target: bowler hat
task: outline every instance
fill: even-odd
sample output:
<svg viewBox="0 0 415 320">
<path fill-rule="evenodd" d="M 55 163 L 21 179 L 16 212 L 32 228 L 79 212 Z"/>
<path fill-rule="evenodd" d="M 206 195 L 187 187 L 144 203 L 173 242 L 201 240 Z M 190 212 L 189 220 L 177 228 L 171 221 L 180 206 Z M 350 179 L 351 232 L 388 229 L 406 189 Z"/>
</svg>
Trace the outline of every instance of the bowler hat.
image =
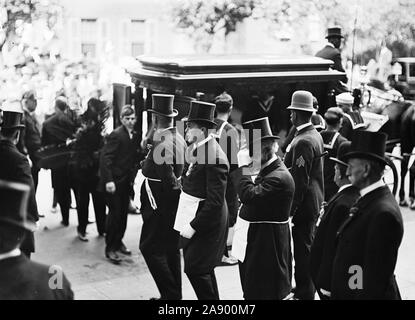
<svg viewBox="0 0 415 320">
<path fill-rule="evenodd" d="M 214 112 L 216 107 L 215 104 L 204 102 L 197 100 L 193 100 L 195 101 L 191 101 L 189 114 L 187 118 L 187 122 L 203 122 L 215 125 L 217 125 L 214 121 Z"/>
<path fill-rule="evenodd" d="M 313 106 L 313 96 L 310 92 L 299 90 L 301 91 L 297 91 L 292 95 L 292 99 L 291 104 L 287 109 L 292 110 L 304 111 L 313 113 L 315 110 Z"/>
<path fill-rule="evenodd" d="M 352 158 L 359 158 L 372 160 L 377 161 L 383 164 L 387 165 L 385 158 L 385 152 L 387 137 L 386 133 L 379 132 L 359 131 L 355 131 L 352 138 L 351 147 L 350 151 L 343 157 L 345 161 Z"/>
<path fill-rule="evenodd" d="M 22 122 L 23 112 L 9 111 L 3 111 L 2 116 L 2 121 L 0 124 L 0 128 L 3 129 L 22 129 L 26 127 L 22 124 Z"/>
<path fill-rule="evenodd" d="M 174 117 L 178 115 L 178 110 L 174 109 L 173 108 L 174 95 L 164 94 L 152 94 L 152 109 L 148 109 L 147 111 L 155 114 L 160 115 L 167 117 Z"/>
<path fill-rule="evenodd" d="M 31 231 L 35 231 L 36 227 L 36 224 L 27 220 L 27 207 L 28 199 L 30 192 L 30 186 L 25 184 L 10 181 L 0 180 L 0 201 L 1 205 L 0 216 L 0 224 L 12 225 Z"/>
<path fill-rule="evenodd" d="M 326 39 L 327 39 L 331 37 L 337 37 L 344 38 L 342 34 L 341 28 L 339 27 L 331 27 L 333 28 L 328 28 L 327 33 Z"/>
<path fill-rule="evenodd" d="M 348 165 L 344 160 L 344 156 L 351 151 L 351 142 L 349 141 L 345 141 L 339 145 L 336 157 L 330 157 L 329 159 L 339 164 L 346 166 L 348 166 Z"/>
<path fill-rule="evenodd" d="M 268 117 L 264 117 L 262 118 L 261 118 L 245 122 L 242 125 L 245 130 L 248 130 L 249 135 L 248 140 L 248 144 L 250 145 L 259 140 L 267 140 L 280 139 L 280 137 L 278 136 L 273 135 L 272 131 L 270 126 Z M 254 133 L 257 129 L 259 133 L 259 136 L 255 133 Z"/>
</svg>

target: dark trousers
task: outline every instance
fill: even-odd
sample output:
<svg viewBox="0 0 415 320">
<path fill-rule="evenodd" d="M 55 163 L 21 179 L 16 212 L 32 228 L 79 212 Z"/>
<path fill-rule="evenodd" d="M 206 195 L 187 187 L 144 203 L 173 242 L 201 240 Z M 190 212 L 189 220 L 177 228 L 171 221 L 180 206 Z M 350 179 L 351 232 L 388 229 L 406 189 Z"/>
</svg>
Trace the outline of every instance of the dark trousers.
<svg viewBox="0 0 415 320">
<path fill-rule="evenodd" d="M 98 178 L 94 177 L 90 177 L 88 180 L 78 181 L 77 191 L 78 195 L 77 200 L 79 201 L 77 205 L 78 221 L 78 232 L 85 234 L 87 225 L 88 225 L 89 207 L 90 194 L 91 194 L 93 203 L 97 228 L 99 234 L 104 234 L 106 231 L 106 208 L 105 197 L 104 193 L 97 191 Z"/>
<path fill-rule="evenodd" d="M 106 233 L 106 252 L 119 250 L 122 245 L 122 241 L 127 225 L 128 211 L 130 199 L 130 187 L 128 183 L 121 183 L 116 185 L 116 190 L 114 194 L 106 193 L 106 198 L 109 209 L 109 213 L 107 218 Z"/>
<path fill-rule="evenodd" d="M 210 273 L 198 275 L 194 274 L 187 274 L 191 284 L 197 296 L 198 300 L 219 300 L 219 293 L 216 279 L 215 274 L 213 269 Z"/>
<path fill-rule="evenodd" d="M 57 169 L 52 169 L 52 183 L 55 193 L 57 202 L 60 206 L 62 217 L 62 221 L 65 223 L 69 223 L 69 213 L 71 202 L 71 190 L 70 179 L 67 166 Z"/>
<path fill-rule="evenodd" d="M 33 163 L 33 166 L 31 168 L 31 172 L 34 183 L 35 191 L 37 191 L 38 183 L 38 177 L 40 169 L 39 168 L 37 165 L 38 164 Z"/>
<path fill-rule="evenodd" d="M 306 223 L 297 224 L 292 227 L 292 232 L 294 252 L 295 268 L 295 273 L 294 275 L 296 284 L 295 297 L 302 300 L 314 300 L 315 290 L 310 271 L 310 251 L 312 242 L 314 237 L 315 225 L 314 221 L 308 224 Z"/>
<path fill-rule="evenodd" d="M 179 250 L 162 253 L 148 253 L 142 252 L 147 265 L 154 280 L 161 295 L 162 300 L 182 300 L 182 290 L 181 267 L 181 259 Z"/>
</svg>

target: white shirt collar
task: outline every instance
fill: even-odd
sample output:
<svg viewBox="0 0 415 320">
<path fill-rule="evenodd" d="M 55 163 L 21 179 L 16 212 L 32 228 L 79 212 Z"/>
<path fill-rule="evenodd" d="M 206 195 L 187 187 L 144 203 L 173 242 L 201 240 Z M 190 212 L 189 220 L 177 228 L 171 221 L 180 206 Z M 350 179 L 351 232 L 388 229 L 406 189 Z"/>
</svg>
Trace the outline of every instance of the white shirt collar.
<svg viewBox="0 0 415 320">
<path fill-rule="evenodd" d="M 365 188 L 360 190 L 360 193 L 361 197 L 362 197 L 378 188 L 385 186 L 385 184 L 382 179 Z"/>
<path fill-rule="evenodd" d="M 351 184 L 348 184 L 341 186 L 338 191 L 339 192 L 340 192 L 347 188 L 353 186 Z"/>
<path fill-rule="evenodd" d="M 307 127 L 313 125 L 311 124 L 313 123 L 309 122 L 307 123 L 306 123 L 297 127 L 296 128 L 298 132 Z"/>
<path fill-rule="evenodd" d="M 0 254 L 0 261 L 3 260 L 14 257 L 20 256 L 21 254 L 21 250 L 18 248 L 15 249 L 11 251 L 6 253 Z"/>
<path fill-rule="evenodd" d="M 335 47 L 331 42 L 327 42 L 327 44 L 326 45 L 331 47 L 335 48 Z"/>
<path fill-rule="evenodd" d="M 262 170 L 268 166 L 277 159 L 277 156 L 274 154 L 270 160 L 269 160 L 261 166 L 261 170 Z"/>
</svg>

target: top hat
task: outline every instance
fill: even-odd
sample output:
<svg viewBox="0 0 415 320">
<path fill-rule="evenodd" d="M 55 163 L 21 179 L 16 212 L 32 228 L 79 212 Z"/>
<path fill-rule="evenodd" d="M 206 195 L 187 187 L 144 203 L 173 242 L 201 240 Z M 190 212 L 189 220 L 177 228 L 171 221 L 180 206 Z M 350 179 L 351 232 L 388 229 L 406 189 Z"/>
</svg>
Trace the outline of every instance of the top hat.
<svg viewBox="0 0 415 320">
<path fill-rule="evenodd" d="M 344 155 L 343 159 L 346 161 L 352 158 L 359 158 L 378 161 L 383 164 L 387 165 L 385 158 L 385 152 L 387 137 L 386 133 L 379 132 L 359 131 L 355 131 L 352 138 L 351 147 L 350 151 Z"/>
<path fill-rule="evenodd" d="M 346 166 L 348 166 L 348 165 L 345 161 L 344 156 L 351 151 L 351 142 L 349 141 L 345 141 L 339 145 L 336 157 L 330 157 L 329 159 L 339 164 Z"/>
<path fill-rule="evenodd" d="M 249 134 L 249 140 L 248 144 L 250 145 L 259 140 L 263 140 L 280 139 L 280 137 L 278 136 L 274 136 L 271 130 L 268 117 L 263 117 L 265 118 L 261 118 L 245 122 L 242 125 L 244 129 L 248 130 Z M 256 133 L 254 133 L 257 129 L 260 134 L 258 137 Z"/>
<path fill-rule="evenodd" d="M 299 90 L 301 91 L 297 91 L 292 95 L 292 99 L 291 104 L 287 109 L 292 110 L 304 111 L 313 113 L 315 110 L 313 106 L 313 96 L 310 92 Z"/>
<path fill-rule="evenodd" d="M 331 27 L 333 28 L 328 28 L 327 32 L 327 36 L 324 38 L 328 39 L 330 37 L 337 37 L 344 38 L 344 37 L 341 32 L 341 28 L 339 27 Z"/>
<path fill-rule="evenodd" d="M 195 122 L 193 121 L 199 122 L 197 121 L 205 122 L 216 125 L 214 121 L 214 112 L 216 107 L 215 104 L 194 100 L 196 101 L 191 101 L 189 114 L 187 118 L 187 122 Z"/>
<path fill-rule="evenodd" d="M 167 117 L 174 117 L 178 115 L 178 110 L 174 109 L 173 108 L 174 95 L 164 94 L 152 94 L 152 109 L 148 109 L 147 111 L 155 114 L 160 115 Z"/>
<path fill-rule="evenodd" d="M 30 186 L 20 183 L 0 180 L 0 201 L 1 205 L 0 216 L 0 224 L 4 225 L 4 224 L 16 226 L 30 231 L 35 231 L 36 227 L 36 224 L 27 220 L 27 205 L 30 192 Z"/>
<path fill-rule="evenodd" d="M 334 120 L 340 121 L 342 118 L 344 114 L 343 110 L 339 107 L 332 107 L 328 109 L 324 115 L 324 118 L 327 120 L 333 119 Z"/>
<path fill-rule="evenodd" d="M 22 129 L 26 127 L 22 124 L 22 122 L 23 112 L 11 111 L 3 111 L 2 114 L 2 121 L 0 124 L 0 128 L 3 129 Z"/>
</svg>

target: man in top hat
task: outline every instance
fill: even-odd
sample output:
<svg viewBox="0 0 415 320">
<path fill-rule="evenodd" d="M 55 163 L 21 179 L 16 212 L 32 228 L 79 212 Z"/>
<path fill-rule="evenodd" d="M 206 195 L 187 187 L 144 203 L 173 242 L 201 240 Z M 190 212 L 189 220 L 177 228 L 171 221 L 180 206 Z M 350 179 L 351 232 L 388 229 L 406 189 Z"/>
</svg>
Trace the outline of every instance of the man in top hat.
<svg viewBox="0 0 415 320">
<path fill-rule="evenodd" d="M 215 139 L 216 135 L 214 116 L 215 105 L 210 103 L 192 100 L 187 122 L 186 140 L 191 144 L 186 151 L 186 164 L 183 176 L 183 186 L 176 217 L 174 228 L 180 232 L 184 258 L 184 271 L 188 277 L 199 300 L 219 300 L 219 294 L 214 269 L 221 261 L 227 237 L 228 215 L 225 199 L 225 194 L 229 169 L 229 164 L 225 154 Z"/>
<path fill-rule="evenodd" d="M 342 63 L 341 53 L 340 49 L 342 40 L 344 38 L 342 34 L 341 28 L 337 27 L 328 28 L 326 38 L 328 42 L 325 47 L 316 53 L 316 56 L 325 59 L 332 60 L 333 62 L 332 69 L 345 73 Z M 345 91 L 348 89 L 341 82 L 336 84 L 334 88 L 337 95 L 338 94 Z M 347 83 L 348 79 L 346 75 L 340 80 L 344 83 Z"/>
<path fill-rule="evenodd" d="M 23 120 L 25 127 L 22 131 L 18 145 L 18 149 L 25 154 L 28 155 L 32 163 L 31 170 L 36 191 L 38 182 L 38 175 L 40 169 L 38 165 L 39 159 L 36 153 L 42 146 L 40 130 L 40 125 L 36 118 L 35 111 L 37 107 L 37 101 L 36 94 L 33 90 L 29 90 L 24 93 L 21 101 L 23 108 L 24 113 Z"/>
<path fill-rule="evenodd" d="M 222 149 L 225 153 L 228 159 L 230 166 L 230 173 L 231 173 L 238 168 L 237 159 L 237 154 L 239 150 L 240 142 L 239 134 L 235 127 L 228 122 L 233 108 L 233 100 L 231 96 L 225 92 L 216 97 L 214 101 L 216 106 L 216 117 L 214 121 L 217 125 L 217 129 L 218 141 Z M 233 184 L 230 175 L 228 179 L 225 198 L 228 209 L 229 219 L 229 228 L 233 227 L 236 221 L 239 207 L 239 203 L 238 196 Z M 221 262 L 225 265 L 237 264 L 236 260 L 229 256 L 227 247 L 226 245 L 224 255 Z"/>
<path fill-rule="evenodd" d="M 355 186 L 352 186 L 346 172 L 348 164 L 343 161 L 344 155 L 350 151 L 351 142 L 345 141 L 339 147 L 336 157 L 331 157 L 326 161 L 325 166 L 329 162 L 334 162 L 334 180 L 339 188 L 338 192 L 332 197 L 325 208 L 321 212 L 314 240 L 311 249 L 310 260 L 311 274 L 316 288 L 321 300 L 326 300 L 331 298 L 331 288 L 332 270 L 333 262 L 336 251 L 336 234 L 341 225 L 346 219 L 352 206 L 360 196 L 359 191 Z"/>
<path fill-rule="evenodd" d="M 295 298 L 300 299 L 314 299 L 315 292 L 309 270 L 309 259 L 310 249 L 314 236 L 315 224 L 317 220 L 324 197 L 323 159 L 324 153 L 324 149 L 322 137 L 313 126 L 310 120 L 314 110 L 313 105 L 313 97 L 311 93 L 307 91 L 295 91 L 292 97 L 292 103 L 287 109 L 291 110 L 291 121 L 296 128 L 297 134 L 288 148 L 284 161 L 285 165 L 289 168 L 295 182 L 295 193 L 291 213 L 293 226 L 292 230 L 293 236 L 295 267 L 295 279 L 296 285 L 295 294 Z"/>
<path fill-rule="evenodd" d="M 17 100 L 7 106 L 4 106 L 3 111 L 3 119 L 0 125 L 0 179 L 14 181 L 28 185 L 30 188 L 30 192 L 28 206 L 28 220 L 34 222 L 38 221 L 38 210 L 36 201 L 34 184 L 28 159 L 21 153 L 17 149 L 16 145 L 19 140 L 20 132 L 25 127 L 21 123 L 23 115 L 20 104 Z M 33 232 L 27 230 L 26 236 L 21 245 L 21 250 L 26 256 L 30 258 L 31 253 L 35 251 L 35 242 Z M 3 206 L 3 202 L 0 206 L 0 210 Z"/>
<path fill-rule="evenodd" d="M 129 105 L 125 105 L 121 110 L 120 115 L 122 125 L 115 129 L 107 138 L 107 140 L 101 152 L 100 163 L 100 175 L 99 190 L 105 192 L 109 212 L 107 218 L 106 241 L 105 256 L 112 262 L 116 264 L 120 263 L 122 259 L 119 254 L 127 255 L 131 255 L 131 252 L 122 241 L 126 229 L 131 190 L 133 186 L 133 182 L 138 170 L 138 152 L 139 144 L 138 137 L 134 131 L 134 127 L 136 120 L 134 109 Z"/>
<path fill-rule="evenodd" d="M 278 150 L 277 136 L 273 135 L 267 117 L 242 123 L 247 134 L 249 149 L 243 149 L 238 154 L 238 163 L 240 168 L 231 173 L 242 204 L 235 231 L 232 253 L 240 262 L 239 267 L 242 287 L 245 299 L 272 300 L 285 299 L 291 292 L 292 269 L 291 239 L 289 222 L 290 212 L 295 190 L 294 180 L 283 162 L 276 154 Z M 251 178 L 249 165 L 253 168 L 259 166 L 260 170 L 254 182 Z"/>
<path fill-rule="evenodd" d="M 27 219 L 27 202 L 30 197 L 31 189 L 30 185 L 4 180 L 0 180 L 0 201 L 1 205 L 0 216 L 0 300 L 73 300 L 74 296 L 69 283 L 66 277 L 58 266 L 50 266 L 44 265 L 30 261 L 26 256 L 22 254 L 21 246 L 26 233 L 31 233 L 36 229 L 36 225 L 31 220 Z"/>
<path fill-rule="evenodd" d="M 328 109 L 324 116 L 325 120 L 327 124 L 327 129 L 321 132 L 320 133 L 323 139 L 324 145 L 324 149 L 328 152 L 328 156 L 335 158 L 337 154 L 339 146 L 344 142 L 348 140 L 339 133 L 344 113 L 341 108 L 337 107 L 333 107 Z M 331 161 L 325 161 L 324 164 L 324 199 L 327 203 L 333 195 L 336 194 L 339 188 L 337 184 L 334 179 L 335 173 L 335 163 Z"/>
<path fill-rule="evenodd" d="M 351 150 L 343 158 L 348 164 L 347 175 L 353 186 L 359 189 L 360 197 L 350 210 L 349 215 L 337 232 L 337 247 L 332 270 L 331 295 L 333 299 L 352 300 L 374 299 L 379 300 L 396 300 L 401 298 L 394 274 L 399 248 L 403 235 L 403 221 L 399 207 L 389 187 L 385 185 L 382 179 L 386 162 L 384 157 L 387 135 L 379 132 L 357 131 L 352 140 Z"/>
<path fill-rule="evenodd" d="M 69 106 L 66 98 L 60 95 L 55 102 L 55 113 L 43 123 L 42 132 L 42 146 L 53 146 L 62 145 L 73 139 L 77 126 L 71 117 L 68 115 L 69 111 Z M 52 169 L 51 171 L 52 185 L 56 195 L 56 199 L 60 207 L 62 218 L 61 224 L 66 227 L 69 226 L 69 213 L 71 202 L 71 182 L 68 164 L 64 163 L 61 167 Z"/>
<path fill-rule="evenodd" d="M 350 141 L 352 138 L 354 131 L 358 130 L 362 130 L 366 128 L 366 125 L 359 111 L 360 110 L 353 110 L 354 97 L 348 92 L 343 93 L 336 96 L 336 100 L 337 106 L 343 110 L 343 118 L 341 127 L 339 131 L 341 135 Z"/>
<path fill-rule="evenodd" d="M 182 299 L 181 280 L 181 260 L 179 248 L 179 232 L 173 229 L 181 188 L 181 177 L 184 165 L 186 144 L 185 140 L 174 125 L 174 118 L 178 113 L 177 109 L 173 109 L 174 95 L 162 94 L 152 94 L 152 108 L 147 111 L 151 113 L 155 130 L 153 136 L 151 149 L 143 163 L 142 170 L 145 179 L 141 187 L 141 211 L 143 219 L 143 223 L 140 240 L 140 249 L 161 295 L 161 300 L 178 300 Z"/>
</svg>

